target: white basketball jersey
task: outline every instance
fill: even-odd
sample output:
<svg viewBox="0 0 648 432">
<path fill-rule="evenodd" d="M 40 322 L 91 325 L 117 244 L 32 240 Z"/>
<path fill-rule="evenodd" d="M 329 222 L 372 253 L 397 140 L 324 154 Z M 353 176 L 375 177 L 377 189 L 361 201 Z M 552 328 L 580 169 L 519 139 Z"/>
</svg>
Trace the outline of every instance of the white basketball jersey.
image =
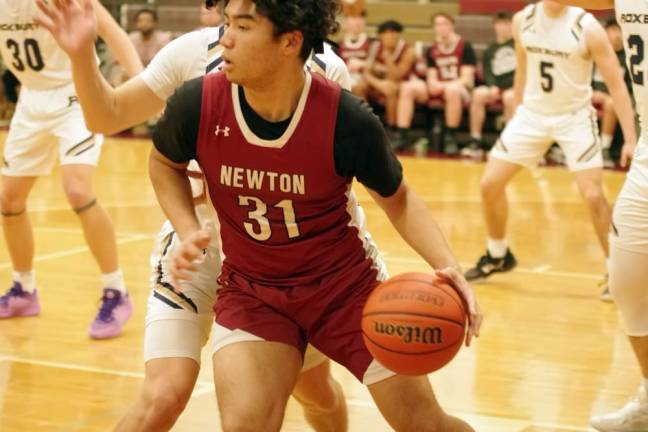
<svg viewBox="0 0 648 432">
<path fill-rule="evenodd" d="M 34 16 L 40 13 L 34 0 L 0 0 L 0 53 L 4 63 L 25 87 L 36 90 L 47 90 L 63 86 L 72 83 L 72 76 L 69 58 L 65 52 L 59 47 L 49 32 L 33 23 Z"/>
<path fill-rule="evenodd" d="M 648 10 L 648 2 L 644 0 L 616 0 L 615 5 L 618 22 L 622 29 L 628 69 L 633 83 L 633 92 L 636 103 L 636 109 L 639 116 L 641 127 L 641 138 L 639 153 L 648 154 L 648 57 Z"/>
<path fill-rule="evenodd" d="M 547 17 L 541 2 L 528 6 L 523 10 L 519 28 L 521 44 L 526 49 L 527 63 L 526 85 L 524 92 L 523 104 L 533 111 L 550 115 L 558 115 L 579 110 L 591 103 L 592 92 L 591 83 L 593 62 L 588 53 L 584 40 L 583 29 L 596 18 L 579 7 L 567 7 L 561 17 L 554 19 Z"/>
</svg>

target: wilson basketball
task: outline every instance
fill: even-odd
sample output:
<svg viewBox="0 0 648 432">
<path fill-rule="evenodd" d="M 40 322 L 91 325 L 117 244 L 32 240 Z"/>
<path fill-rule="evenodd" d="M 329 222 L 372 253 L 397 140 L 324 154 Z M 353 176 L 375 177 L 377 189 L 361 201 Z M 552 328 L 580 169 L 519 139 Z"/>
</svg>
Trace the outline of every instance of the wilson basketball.
<svg viewBox="0 0 648 432">
<path fill-rule="evenodd" d="M 422 375 L 438 370 L 448 363 L 458 352 L 464 340 L 466 325 L 466 314 L 462 300 L 455 290 L 432 275 L 421 273 L 407 273 L 392 278 L 379 285 L 368 298 L 363 311 L 362 327 L 365 343 L 376 360 L 387 368 L 404 375 Z"/>
</svg>

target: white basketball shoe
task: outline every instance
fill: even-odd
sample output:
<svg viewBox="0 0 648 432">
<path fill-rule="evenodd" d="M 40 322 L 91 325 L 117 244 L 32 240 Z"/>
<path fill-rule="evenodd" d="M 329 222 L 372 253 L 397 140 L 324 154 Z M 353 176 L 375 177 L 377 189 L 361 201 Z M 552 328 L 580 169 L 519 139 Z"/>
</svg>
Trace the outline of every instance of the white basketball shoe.
<svg viewBox="0 0 648 432">
<path fill-rule="evenodd" d="M 637 395 L 618 411 L 603 415 L 597 416 L 590 417 L 590 425 L 597 430 L 603 432 L 648 432 L 648 395 L 645 387 L 640 385 Z"/>
</svg>

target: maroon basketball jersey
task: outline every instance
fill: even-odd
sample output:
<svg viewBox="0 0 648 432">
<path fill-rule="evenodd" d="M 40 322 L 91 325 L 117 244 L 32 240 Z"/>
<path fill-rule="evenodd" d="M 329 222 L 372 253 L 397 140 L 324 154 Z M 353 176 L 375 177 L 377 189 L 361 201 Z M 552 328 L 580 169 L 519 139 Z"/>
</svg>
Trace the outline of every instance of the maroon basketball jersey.
<svg viewBox="0 0 648 432">
<path fill-rule="evenodd" d="M 371 48 L 370 62 L 371 62 L 373 66 L 372 70 L 375 75 L 380 78 L 385 78 L 387 73 L 386 60 L 386 56 L 390 54 L 395 64 L 399 63 L 402 59 L 409 46 L 402 38 L 398 42 L 394 50 L 388 54 L 385 50 L 382 43 L 379 40 L 375 41 Z"/>
<path fill-rule="evenodd" d="M 341 58 L 347 63 L 352 59 L 366 60 L 368 58 L 371 41 L 369 37 L 363 32 L 356 41 L 352 41 L 350 38 L 346 37 L 340 42 L 338 51 Z"/>
<path fill-rule="evenodd" d="M 197 158 L 206 176 L 212 201 L 217 211 L 224 259 L 223 267 L 234 271 L 255 282 L 277 286 L 297 285 L 314 281 L 326 274 L 366 261 L 364 248 L 357 229 L 350 224 L 351 218 L 348 207 L 351 179 L 339 176 L 336 171 L 334 157 L 334 135 L 340 92 L 339 86 L 315 74 L 307 74 L 306 84 L 295 112 L 283 136 L 276 140 L 265 140 L 256 136 L 248 126 L 242 112 L 238 86 L 228 81 L 223 73 L 204 77 L 200 127 L 197 149 Z"/>
<path fill-rule="evenodd" d="M 463 38 L 459 38 L 453 49 L 445 51 L 436 43 L 430 48 L 429 57 L 434 60 L 435 66 L 438 71 L 438 81 L 452 81 L 460 78 L 460 69 L 463 64 L 465 41 Z"/>
</svg>

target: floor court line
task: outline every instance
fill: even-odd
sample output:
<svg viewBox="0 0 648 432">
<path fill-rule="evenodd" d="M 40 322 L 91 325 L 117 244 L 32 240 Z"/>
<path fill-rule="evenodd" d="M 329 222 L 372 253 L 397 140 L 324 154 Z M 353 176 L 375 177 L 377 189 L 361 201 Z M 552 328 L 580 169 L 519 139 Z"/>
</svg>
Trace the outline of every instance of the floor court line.
<svg viewBox="0 0 648 432">
<path fill-rule="evenodd" d="M 0 362 L 11 362 L 20 364 L 33 365 L 51 368 L 85 372 L 138 379 L 144 380 L 144 372 L 127 371 L 115 369 L 90 366 L 78 364 L 26 358 L 9 355 L 0 355 Z M 458 415 L 465 419 L 474 423 L 500 423 L 504 426 L 514 428 L 499 432 L 514 432 L 530 426 L 579 432 L 590 430 L 580 426 L 557 423 L 534 422 L 529 420 L 514 419 L 497 416 L 489 416 L 457 411 L 453 411 L 453 414 Z M 213 383 L 209 380 L 198 380 L 191 397 L 194 398 L 201 397 L 213 393 Z M 351 406 L 370 409 L 377 412 L 377 408 L 372 401 L 353 398 L 347 398 L 347 404 Z"/>
<path fill-rule="evenodd" d="M 603 280 L 603 273 L 593 273 L 575 272 L 551 270 L 551 266 L 547 265 L 542 265 L 532 268 L 517 267 L 512 271 L 521 273 L 551 276 L 598 280 Z M 397 256 L 383 255 L 382 257 L 385 261 L 406 264 L 413 264 L 428 265 L 422 258 L 399 257 Z M 461 266 L 465 268 L 471 267 L 475 263 L 461 263 Z"/>
<path fill-rule="evenodd" d="M 116 369 L 88 366 L 79 364 L 27 358 L 17 356 L 0 354 L 0 362 L 10 362 L 28 365 L 40 366 L 50 368 L 85 372 L 122 377 L 140 379 L 144 379 L 145 375 L 143 371 L 128 371 Z M 205 380 L 202 381 L 198 380 L 195 387 L 203 390 L 202 387 L 212 385 L 211 381 Z"/>
<path fill-rule="evenodd" d="M 79 246 L 81 247 L 72 248 L 47 254 L 38 255 L 34 257 L 34 262 L 40 262 L 75 255 L 80 253 L 89 252 L 88 246 Z M 156 237 L 152 235 L 145 235 L 135 235 L 124 238 L 117 239 L 116 244 L 121 245 L 145 240 L 150 241 Z M 0 270 L 9 269 L 13 267 L 11 261 L 0 262 Z"/>
</svg>

